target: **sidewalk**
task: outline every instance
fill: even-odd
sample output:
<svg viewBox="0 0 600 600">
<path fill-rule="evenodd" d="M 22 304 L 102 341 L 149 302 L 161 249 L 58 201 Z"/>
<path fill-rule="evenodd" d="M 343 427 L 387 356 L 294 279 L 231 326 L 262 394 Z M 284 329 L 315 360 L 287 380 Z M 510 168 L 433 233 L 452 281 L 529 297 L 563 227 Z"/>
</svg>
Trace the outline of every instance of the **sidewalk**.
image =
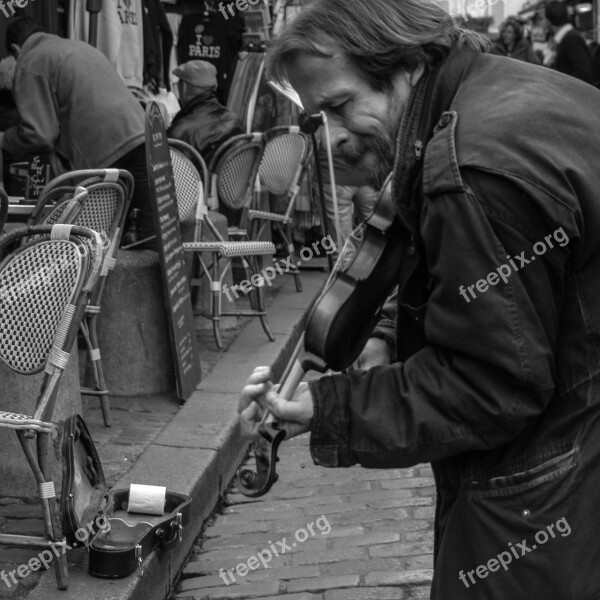
<svg viewBox="0 0 600 600">
<path fill-rule="evenodd" d="M 211 330 L 198 331 L 203 379 L 188 401 L 180 406 L 175 394 L 134 398 L 112 398 L 113 427 L 104 428 L 97 400 L 92 398 L 84 400 L 84 416 L 98 449 L 109 487 L 128 487 L 131 482 L 164 486 L 193 497 L 191 524 L 185 529 L 183 542 L 170 552 L 160 556 L 154 553 L 144 563 L 144 577 L 135 574 L 123 579 L 105 580 L 87 575 L 87 555 L 83 549 L 69 550 L 70 583 L 67 591 L 57 590 L 53 570 L 33 573 L 17 585 L 9 586 L 0 580 L 0 598 L 26 596 L 31 600 L 46 600 L 53 598 L 64 600 L 164 600 L 191 550 L 204 522 L 211 514 L 224 494 L 248 446 L 239 436 L 236 411 L 239 392 L 254 367 L 260 365 L 271 365 L 278 377 L 285 365 L 301 333 L 307 309 L 326 277 L 322 271 L 304 271 L 302 275 L 303 293 L 296 293 L 292 276 L 276 278 L 269 300 L 268 319 L 277 341 L 269 342 L 258 319 L 250 319 L 224 337 L 225 351 L 217 351 Z M 0 502 L 0 527 L 4 532 L 38 533 L 43 531 L 39 503 L 31 504 L 4 497 Z M 35 550 L 0 547 L 0 570 L 11 571 L 38 554 Z"/>
</svg>

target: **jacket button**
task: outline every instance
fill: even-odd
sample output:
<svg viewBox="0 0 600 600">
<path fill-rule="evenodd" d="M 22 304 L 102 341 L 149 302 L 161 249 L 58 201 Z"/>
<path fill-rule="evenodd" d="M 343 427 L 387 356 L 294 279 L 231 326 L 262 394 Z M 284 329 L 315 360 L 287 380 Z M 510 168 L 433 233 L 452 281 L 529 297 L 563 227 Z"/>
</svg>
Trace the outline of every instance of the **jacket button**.
<svg viewBox="0 0 600 600">
<path fill-rule="evenodd" d="M 441 118 L 438 124 L 439 128 L 445 128 L 450 122 L 452 118 L 450 114 L 446 113 L 441 117 Z"/>
<path fill-rule="evenodd" d="M 411 246 L 407 248 L 407 253 L 412 256 L 413 255 L 415 254 L 415 250 L 414 246 Z"/>
</svg>

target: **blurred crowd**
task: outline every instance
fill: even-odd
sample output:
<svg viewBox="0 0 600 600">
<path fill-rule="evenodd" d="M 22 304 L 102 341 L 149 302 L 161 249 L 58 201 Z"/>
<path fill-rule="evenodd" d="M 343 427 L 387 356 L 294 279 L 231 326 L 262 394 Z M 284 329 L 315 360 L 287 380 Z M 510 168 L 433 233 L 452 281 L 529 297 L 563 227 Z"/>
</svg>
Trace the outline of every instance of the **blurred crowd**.
<svg viewBox="0 0 600 600">
<path fill-rule="evenodd" d="M 493 42 L 491 53 L 512 58 L 534 64 L 543 65 L 597 86 L 600 82 L 600 69 L 598 44 L 594 43 L 589 45 L 581 33 L 573 27 L 567 7 L 563 2 L 553 1 L 546 4 L 545 9 L 537 12 L 531 20 L 522 20 L 515 16 L 508 17 L 500 26 L 498 36 Z"/>
</svg>

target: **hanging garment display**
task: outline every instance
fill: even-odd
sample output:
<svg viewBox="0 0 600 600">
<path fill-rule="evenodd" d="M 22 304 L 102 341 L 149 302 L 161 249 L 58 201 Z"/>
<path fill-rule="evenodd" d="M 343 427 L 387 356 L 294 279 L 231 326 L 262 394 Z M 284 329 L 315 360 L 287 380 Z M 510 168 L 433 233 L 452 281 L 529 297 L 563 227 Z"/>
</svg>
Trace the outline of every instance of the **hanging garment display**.
<svg viewBox="0 0 600 600">
<path fill-rule="evenodd" d="M 278 103 L 275 92 L 268 86 L 264 77 L 264 71 L 265 55 L 263 50 L 255 47 L 251 44 L 252 51 L 244 51 L 239 54 L 233 78 L 227 107 L 238 115 L 242 121 L 248 133 L 255 131 L 265 131 L 277 124 Z"/>
<path fill-rule="evenodd" d="M 173 43 L 173 34 L 161 0 L 143 0 L 144 16 L 143 27 L 144 39 L 144 83 L 148 85 L 152 92 L 157 93 L 160 87 L 164 87 L 167 91 L 171 91 L 169 66 L 171 50 Z"/>
<path fill-rule="evenodd" d="M 179 28 L 181 23 L 182 17 L 180 14 L 168 12 L 167 15 L 167 19 L 173 34 L 173 39 L 172 46 L 170 50 L 170 58 L 168 68 L 169 81 L 176 94 L 178 93 L 177 86 L 176 88 L 177 77 L 173 75 L 174 69 L 178 66 L 177 57 L 178 36 Z"/>
<path fill-rule="evenodd" d="M 226 104 L 229 93 L 231 77 L 234 70 L 238 52 L 242 45 L 243 18 L 238 14 L 226 21 L 220 12 L 205 5 L 206 9 L 201 12 L 183 15 L 178 33 L 177 55 L 179 64 L 192 60 L 203 60 L 211 63 L 216 67 L 218 76 L 218 90 L 217 95 L 221 103 Z"/>
<path fill-rule="evenodd" d="M 250 110 L 252 97 L 256 90 L 257 80 L 263 71 L 264 61 L 264 53 L 260 52 L 254 52 L 244 51 L 239 54 L 234 74 L 233 76 L 227 108 L 237 114 L 249 133 L 252 129 L 251 124 L 248 124 L 248 111 Z"/>
<path fill-rule="evenodd" d="M 128 86 L 141 88 L 143 84 L 144 60 L 143 29 L 143 13 L 142 0 L 104 0 L 102 10 L 98 16 L 98 32 L 97 47 L 105 55 Z M 86 3 L 81 1 L 71 2 L 69 21 L 69 38 L 88 42 L 88 14 L 85 8 Z"/>
</svg>

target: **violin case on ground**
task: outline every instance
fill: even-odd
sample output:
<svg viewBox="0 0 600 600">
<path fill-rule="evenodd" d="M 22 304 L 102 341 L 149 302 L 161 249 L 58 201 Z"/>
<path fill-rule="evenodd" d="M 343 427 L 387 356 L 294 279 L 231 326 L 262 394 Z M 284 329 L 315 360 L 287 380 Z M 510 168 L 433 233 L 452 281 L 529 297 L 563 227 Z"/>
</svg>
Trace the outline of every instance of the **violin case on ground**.
<svg viewBox="0 0 600 600">
<path fill-rule="evenodd" d="M 189 521 L 191 500 L 189 496 L 166 490 L 163 515 L 155 515 L 127 512 L 129 497 L 129 489 L 118 489 L 108 492 L 105 477 L 97 451 L 86 424 L 80 415 L 74 415 L 65 420 L 62 453 L 63 480 L 60 506 L 63 532 L 70 547 L 88 547 L 89 557 L 89 573 L 95 576 L 107 578 L 125 577 L 138 569 L 142 570 L 142 562 L 150 552 L 159 546 L 163 549 L 169 549 L 181 541 L 184 527 Z"/>
<path fill-rule="evenodd" d="M 90 537 L 98 532 L 97 514 L 103 503 L 107 492 L 106 480 L 98 454 L 88 429 L 82 417 L 76 414 L 66 419 L 64 423 L 64 433 L 62 443 L 62 468 L 63 474 L 60 507 L 63 533 L 70 547 L 80 547 L 85 546 Z"/>
<path fill-rule="evenodd" d="M 189 524 L 191 497 L 167 490 L 163 515 L 155 515 L 127 512 L 129 497 L 129 489 L 116 489 L 109 492 L 106 505 L 103 512 L 107 525 L 98 531 L 89 544 L 89 573 L 97 577 L 112 578 L 126 577 L 138 568 L 143 575 L 142 563 L 149 553 L 159 546 L 165 551 L 182 541 L 184 526 Z"/>
</svg>

